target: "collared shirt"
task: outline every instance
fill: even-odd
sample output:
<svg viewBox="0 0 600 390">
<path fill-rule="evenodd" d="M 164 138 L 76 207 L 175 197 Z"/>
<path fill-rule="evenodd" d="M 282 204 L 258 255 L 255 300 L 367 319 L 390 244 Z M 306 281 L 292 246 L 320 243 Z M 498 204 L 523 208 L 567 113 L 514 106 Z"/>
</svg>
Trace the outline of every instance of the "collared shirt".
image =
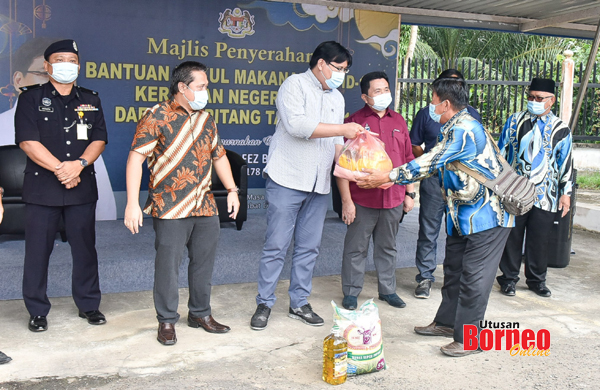
<svg viewBox="0 0 600 390">
<path fill-rule="evenodd" d="M 83 153 L 92 141 L 107 141 L 106 125 L 100 100 L 96 92 L 74 85 L 69 95 L 61 96 L 52 83 L 48 83 L 22 88 L 15 114 L 15 140 L 17 144 L 26 141 L 38 141 L 55 157 L 61 161 L 76 161 Z M 98 198 L 98 193 L 94 165 L 91 164 L 83 169 L 79 176 L 81 181 L 76 187 L 68 189 L 58 180 L 52 171 L 43 168 L 28 158 L 25 173 L 23 188 L 23 200 L 27 203 L 49 206 L 58 206 L 75 205 L 95 202 Z M 78 135 L 77 124 L 85 124 L 87 128 L 86 138 Z"/>
<path fill-rule="evenodd" d="M 438 141 L 438 137 L 440 133 L 442 126 L 440 123 L 434 121 L 429 114 L 429 106 L 427 106 L 418 111 L 417 115 L 414 117 L 410 133 L 411 144 L 419 146 L 425 144 L 424 152 L 426 153 L 432 149 Z M 477 110 L 469 105 L 467 109 L 469 113 L 475 119 L 481 123 L 481 118 Z"/>
<path fill-rule="evenodd" d="M 515 217 L 505 211 L 499 199 L 491 190 L 480 184 L 473 178 L 465 173 L 445 166 L 449 162 L 458 161 L 490 179 L 497 177 L 501 170 L 501 166 L 496 157 L 496 152 L 491 138 L 487 136 L 483 126 L 470 115 L 467 110 L 463 109 L 452 118 L 442 127 L 439 141 L 429 152 L 398 168 L 398 178 L 395 184 L 408 184 L 430 176 L 439 168 L 441 185 L 446 200 L 447 216 L 447 233 L 452 236 L 454 231 L 461 235 L 468 235 L 484 231 L 496 227 L 513 227 Z"/>
<path fill-rule="evenodd" d="M 556 212 L 558 208 L 558 202 L 561 195 L 571 195 L 573 185 L 572 178 L 572 136 L 569 126 L 551 112 L 538 118 L 527 111 L 512 114 L 505 123 L 498 145 L 506 160 L 511 164 L 518 174 L 526 177 L 536 185 L 536 197 L 534 206 L 546 211 Z"/>
<path fill-rule="evenodd" d="M 385 150 L 392 161 L 394 167 L 402 165 L 414 159 L 406 122 L 401 115 L 392 110 L 388 109 L 382 118 L 366 104 L 363 108 L 346 118 L 345 123 L 353 122 L 359 124 L 373 132 L 379 134 L 379 139 L 385 143 Z M 385 190 L 377 188 L 373 189 L 362 189 L 357 186 L 355 182 L 350 182 L 350 191 L 353 202 L 364 207 L 380 209 L 387 209 L 400 206 L 404 200 L 405 196 L 405 186 L 393 186 Z"/>
<path fill-rule="evenodd" d="M 150 170 L 149 195 L 143 212 L 161 219 L 178 219 L 197 216 L 211 216 L 219 214 L 213 196 L 210 191 L 212 166 L 212 161 L 226 155 L 213 118 L 204 110 L 194 111 L 191 115 L 175 100 L 170 99 L 149 109 L 138 124 L 131 149 L 148 157 L 148 166 Z"/>
<path fill-rule="evenodd" d="M 273 181 L 282 186 L 301 191 L 328 194 L 331 188 L 330 175 L 335 153 L 335 144 L 343 145 L 343 137 L 310 138 L 319 123 L 336 124 L 342 124 L 345 112 L 345 103 L 342 95 L 337 89 L 331 90 L 323 90 L 321 84 L 309 68 L 306 72 L 288 77 L 282 84 L 279 90 L 276 101 L 277 113 L 277 125 L 269 149 L 265 171 Z"/>
</svg>

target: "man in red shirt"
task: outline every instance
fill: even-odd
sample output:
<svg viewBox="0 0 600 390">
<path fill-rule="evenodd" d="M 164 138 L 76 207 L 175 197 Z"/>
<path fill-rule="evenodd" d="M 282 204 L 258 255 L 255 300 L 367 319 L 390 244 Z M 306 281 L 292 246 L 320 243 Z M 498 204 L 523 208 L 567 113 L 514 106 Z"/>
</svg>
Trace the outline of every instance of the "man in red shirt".
<svg viewBox="0 0 600 390">
<path fill-rule="evenodd" d="M 396 293 L 396 237 L 403 214 L 413 209 L 415 195 L 413 184 L 405 186 L 393 186 L 388 189 L 361 189 L 355 183 L 341 178 L 336 178 L 342 201 L 342 219 L 348 226 L 344 244 L 342 270 L 343 307 L 350 310 L 356 309 L 358 296 L 362 290 L 367 255 L 370 238 L 373 237 L 373 257 L 378 278 L 379 299 L 386 301 L 392 306 L 401 308 L 407 305 Z M 366 74 L 361 81 L 361 97 L 365 104 L 363 108 L 346 118 L 345 122 L 354 122 L 377 134 L 384 143 L 386 151 L 395 166 L 407 163 L 414 159 L 406 122 L 401 115 L 388 108 L 392 101 L 388 77 L 385 72 L 377 71 Z"/>
</svg>

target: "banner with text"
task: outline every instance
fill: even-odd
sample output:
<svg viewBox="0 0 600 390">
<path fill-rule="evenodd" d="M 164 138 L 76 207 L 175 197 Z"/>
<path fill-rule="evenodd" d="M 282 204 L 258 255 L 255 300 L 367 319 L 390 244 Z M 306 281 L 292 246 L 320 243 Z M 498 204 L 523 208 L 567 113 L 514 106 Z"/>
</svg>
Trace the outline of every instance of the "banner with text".
<svg viewBox="0 0 600 390">
<path fill-rule="evenodd" d="M 171 70 L 185 60 L 196 60 L 209 66 L 209 103 L 206 109 L 214 116 L 224 147 L 241 154 L 248 163 L 249 187 L 255 189 L 264 188 L 263 170 L 276 118 L 275 100 L 279 86 L 289 75 L 305 71 L 316 46 L 325 40 L 336 40 L 353 52 L 353 65 L 340 90 L 345 96 L 347 114 L 363 107 L 359 84 L 362 75 L 375 70 L 386 70 L 391 80 L 395 80 L 398 33 L 398 15 L 325 6 L 258 1 L 132 0 L 127 1 L 3 0 L 0 6 L 0 144 L 14 143 L 14 126 L 12 122 L 19 87 L 45 81 L 42 53 L 50 41 L 68 38 L 76 39 L 79 48 L 81 68 L 77 84 L 100 92 L 110 140 L 96 170 L 105 169 L 115 195 L 125 191 L 125 165 L 136 125 L 146 109 L 167 99 Z M 146 171 L 143 187 L 148 185 Z M 249 202 L 255 209 L 261 205 Z"/>
</svg>

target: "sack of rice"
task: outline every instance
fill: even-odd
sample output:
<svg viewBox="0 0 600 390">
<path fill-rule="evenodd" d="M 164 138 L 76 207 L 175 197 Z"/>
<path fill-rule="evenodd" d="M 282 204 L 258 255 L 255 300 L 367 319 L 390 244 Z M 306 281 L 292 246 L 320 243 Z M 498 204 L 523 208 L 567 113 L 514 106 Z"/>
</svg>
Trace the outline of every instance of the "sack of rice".
<svg viewBox="0 0 600 390">
<path fill-rule="evenodd" d="M 341 334 L 347 341 L 348 346 L 347 359 L 347 375 L 358 375 L 378 371 L 386 368 L 383 346 L 382 337 L 381 321 L 378 314 L 378 308 L 373 299 L 369 299 L 356 310 L 346 310 L 337 306 L 334 301 L 331 302 L 334 312 L 334 326 L 339 327 Z"/>
</svg>

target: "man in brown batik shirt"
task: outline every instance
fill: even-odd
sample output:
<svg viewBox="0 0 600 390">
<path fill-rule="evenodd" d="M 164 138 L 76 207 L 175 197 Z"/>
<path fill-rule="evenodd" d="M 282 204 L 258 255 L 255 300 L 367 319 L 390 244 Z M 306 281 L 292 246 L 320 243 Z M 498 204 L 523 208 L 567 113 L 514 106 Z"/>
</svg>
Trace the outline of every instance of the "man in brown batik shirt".
<svg viewBox="0 0 600 390">
<path fill-rule="evenodd" d="M 201 327 L 212 333 L 224 333 L 230 330 L 228 326 L 220 324 L 212 318 L 210 303 L 211 280 L 220 228 L 217 207 L 210 189 L 211 183 L 211 172 L 213 168 L 228 191 L 228 209 L 234 219 L 239 209 L 238 191 L 233 178 L 231 169 L 213 119 L 203 108 L 208 101 L 206 66 L 197 62 L 189 61 L 181 64 L 173 70 L 170 89 L 171 98 L 149 110 L 138 124 L 127 164 L 127 192 L 128 198 L 124 222 L 126 227 L 135 235 L 144 220 L 139 203 L 139 195 L 143 162 L 147 158 L 150 171 L 149 196 L 143 211 L 152 216 L 156 237 L 154 300 L 159 325 L 157 340 L 164 345 L 173 345 L 177 342 L 174 324 L 178 321 L 178 273 L 185 246 L 187 247 L 190 260 L 188 271 L 189 286 L 188 325 L 195 328 Z"/>
</svg>

